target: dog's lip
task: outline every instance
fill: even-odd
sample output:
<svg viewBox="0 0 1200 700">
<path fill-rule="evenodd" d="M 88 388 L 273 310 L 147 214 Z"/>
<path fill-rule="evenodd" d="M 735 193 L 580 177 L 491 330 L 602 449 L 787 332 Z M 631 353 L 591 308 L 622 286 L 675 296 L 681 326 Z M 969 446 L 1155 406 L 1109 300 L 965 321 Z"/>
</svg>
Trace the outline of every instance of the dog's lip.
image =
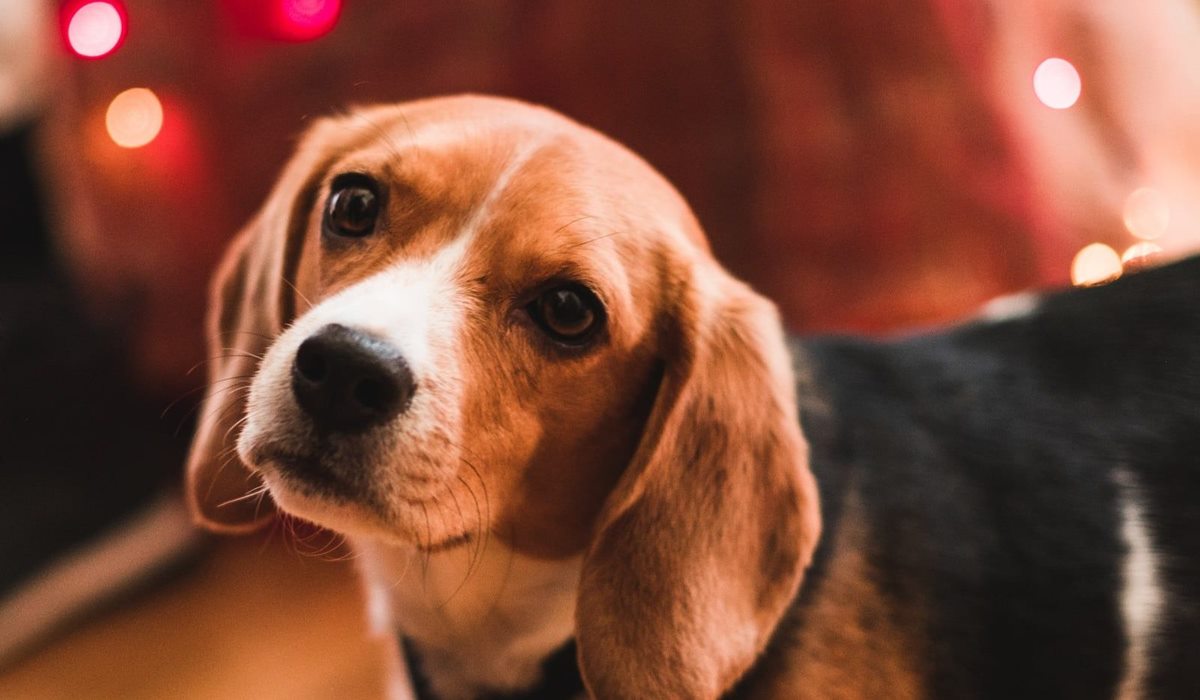
<svg viewBox="0 0 1200 700">
<path fill-rule="evenodd" d="M 278 466 L 273 470 L 285 479 L 296 480 L 306 484 L 326 488 L 337 493 L 350 493 L 350 487 L 331 470 L 323 466 L 320 459 L 312 455 L 291 451 L 275 445 L 267 445 L 254 451 L 252 460 L 256 470 L 262 471 L 264 464 L 273 464 Z"/>
<path fill-rule="evenodd" d="M 247 464 L 253 472 L 261 472 L 270 471 L 287 480 L 297 481 L 312 486 L 322 486 L 341 494 L 348 496 L 354 494 L 353 485 L 337 474 L 335 470 L 327 468 L 319 456 L 306 452 L 301 452 L 272 442 L 253 448 L 248 454 Z M 406 474 L 405 479 L 409 484 L 443 486 L 445 480 L 434 476 Z M 395 496 L 409 505 L 423 505 L 430 499 L 425 495 L 399 493 Z"/>
</svg>

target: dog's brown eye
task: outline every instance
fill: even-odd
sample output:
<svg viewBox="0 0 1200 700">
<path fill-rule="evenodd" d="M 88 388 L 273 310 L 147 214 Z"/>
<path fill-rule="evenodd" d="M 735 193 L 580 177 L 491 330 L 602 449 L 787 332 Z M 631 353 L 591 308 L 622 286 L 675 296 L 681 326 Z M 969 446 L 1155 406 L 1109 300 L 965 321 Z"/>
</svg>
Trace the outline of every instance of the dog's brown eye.
<svg viewBox="0 0 1200 700">
<path fill-rule="evenodd" d="M 552 339 L 561 343 L 576 345 L 581 344 L 590 338 L 599 326 L 603 316 L 603 308 L 593 292 L 580 285 L 570 284 L 552 288 L 542 292 L 528 308 L 532 318 Z"/>
<path fill-rule="evenodd" d="M 370 235 L 374 230 L 379 211 L 379 199 L 373 181 L 364 176 L 349 176 L 336 180 L 326 206 L 324 226 L 327 233 L 338 236 L 358 238 Z"/>
</svg>

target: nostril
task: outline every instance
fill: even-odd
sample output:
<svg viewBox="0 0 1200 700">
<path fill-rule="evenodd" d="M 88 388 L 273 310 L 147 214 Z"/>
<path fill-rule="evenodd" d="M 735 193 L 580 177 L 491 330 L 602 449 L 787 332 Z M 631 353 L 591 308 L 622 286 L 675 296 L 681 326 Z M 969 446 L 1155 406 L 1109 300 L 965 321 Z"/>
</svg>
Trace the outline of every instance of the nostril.
<svg viewBox="0 0 1200 700">
<path fill-rule="evenodd" d="M 328 372 L 327 362 L 320 350 L 311 343 L 305 342 L 299 347 L 295 360 L 296 367 L 302 377 L 315 383 L 320 382 L 325 378 Z"/>
</svg>

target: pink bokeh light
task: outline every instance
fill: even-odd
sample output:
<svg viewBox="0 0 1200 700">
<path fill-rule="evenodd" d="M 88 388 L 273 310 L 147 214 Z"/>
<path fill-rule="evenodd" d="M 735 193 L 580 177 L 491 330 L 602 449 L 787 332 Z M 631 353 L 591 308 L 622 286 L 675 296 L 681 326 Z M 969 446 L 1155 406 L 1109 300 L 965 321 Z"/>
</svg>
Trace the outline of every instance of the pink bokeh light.
<svg viewBox="0 0 1200 700">
<path fill-rule="evenodd" d="M 75 3 L 64 8 L 67 14 L 66 37 L 68 45 L 75 54 L 84 58 L 101 58 L 113 52 L 124 39 L 126 31 L 126 19 L 122 7 L 114 2 L 98 1 L 81 4 Z"/>
<path fill-rule="evenodd" d="M 309 41 L 327 34 L 337 23 L 341 10 L 341 0 L 276 0 L 273 22 L 280 38 L 293 41 Z"/>
</svg>

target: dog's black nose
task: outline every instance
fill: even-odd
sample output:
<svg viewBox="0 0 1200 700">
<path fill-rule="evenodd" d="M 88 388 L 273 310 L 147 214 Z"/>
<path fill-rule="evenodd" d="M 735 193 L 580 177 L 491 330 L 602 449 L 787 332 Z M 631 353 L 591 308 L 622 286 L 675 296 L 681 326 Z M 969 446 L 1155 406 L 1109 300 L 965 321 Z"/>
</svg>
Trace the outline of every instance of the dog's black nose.
<svg viewBox="0 0 1200 700">
<path fill-rule="evenodd" d="M 296 353 L 292 370 L 292 388 L 299 405 L 310 416 L 318 430 L 352 433 L 386 422 L 406 409 L 415 390 L 414 378 L 400 351 L 389 343 L 359 331 L 337 324 L 329 324 L 302 342 Z"/>
</svg>

